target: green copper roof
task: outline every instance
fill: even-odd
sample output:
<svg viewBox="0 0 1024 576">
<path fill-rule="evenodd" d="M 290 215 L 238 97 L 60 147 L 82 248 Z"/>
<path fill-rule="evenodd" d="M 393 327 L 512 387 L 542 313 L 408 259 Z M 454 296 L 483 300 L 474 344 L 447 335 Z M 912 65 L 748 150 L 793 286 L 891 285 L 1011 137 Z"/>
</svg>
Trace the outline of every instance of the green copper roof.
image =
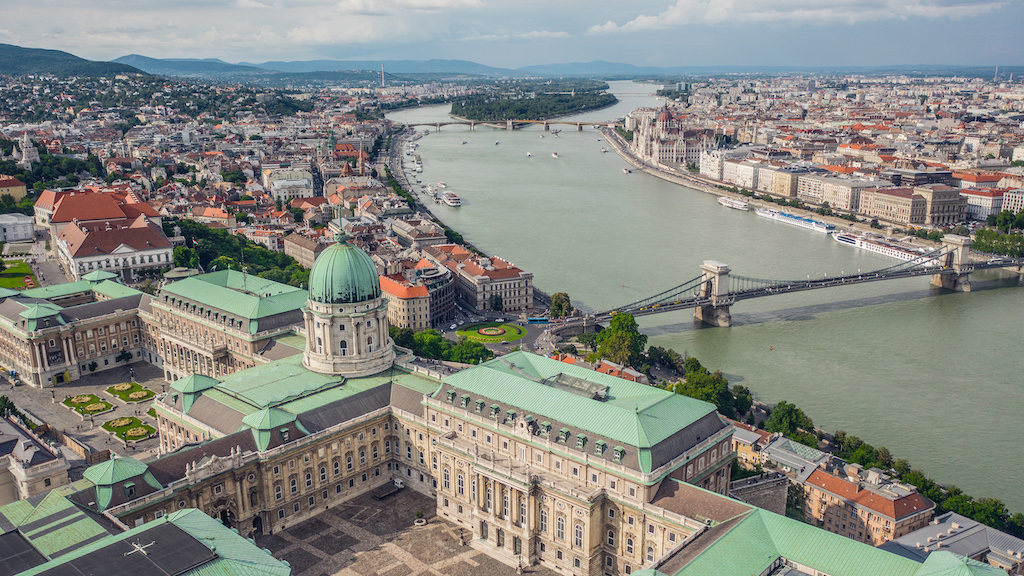
<svg viewBox="0 0 1024 576">
<path fill-rule="evenodd" d="M 330 304 L 344 304 L 368 301 L 380 297 L 381 293 L 379 278 L 374 263 L 364 251 L 341 240 L 323 251 L 317 258 L 310 273 L 309 299 L 316 302 Z"/>
<path fill-rule="evenodd" d="M 72 282 L 48 286 L 44 286 L 23 291 L 23 295 L 36 298 L 47 299 L 55 298 L 88 291 L 93 290 L 93 284 L 87 281 L 83 280 L 82 281 Z"/>
<path fill-rule="evenodd" d="M 823 573 L 839 576 L 916 576 L 921 565 L 916 562 L 801 522 L 760 509 L 754 509 L 693 559 L 673 576 L 684 576 L 714 574 L 743 575 L 763 574 L 780 556 Z"/>
<path fill-rule="evenodd" d="M 172 383 L 170 387 L 183 393 L 198 393 L 215 386 L 219 384 L 219 380 L 211 377 L 200 374 L 191 374 Z"/>
<path fill-rule="evenodd" d="M 113 280 L 119 277 L 115 274 L 105 270 L 95 270 L 82 276 L 82 279 L 91 282 L 98 282 L 106 280 Z"/>
<path fill-rule="evenodd" d="M 936 551 L 929 555 L 915 576 L 1003 576 L 1006 572 L 994 566 L 954 554 L 948 551 Z"/>
<path fill-rule="evenodd" d="M 525 352 L 514 352 L 444 378 L 444 383 L 469 393 L 474 397 L 484 397 L 511 405 L 536 418 L 551 419 L 572 427 L 574 432 L 586 430 L 626 445 L 642 448 L 650 448 L 716 410 L 714 405 L 663 390 Z M 598 400 L 568 391 L 566 385 L 554 386 L 552 382 L 579 387 L 607 387 L 607 399 Z"/>
<path fill-rule="evenodd" d="M 278 314 L 299 310 L 306 304 L 307 294 L 305 290 L 258 277 L 231 270 L 225 270 L 183 279 L 168 285 L 162 289 L 161 294 L 183 299 L 196 305 L 218 309 L 241 318 L 250 320 L 249 333 L 257 332 L 257 323 L 252 321 Z"/>
<path fill-rule="evenodd" d="M 45 303 L 34 303 L 25 305 L 26 309 L 19 313 L 19 316 L 26 320 L 26 329 L 31 331 L 42 328 L 67 324 L 60 315 L 62 309 L 58 306 L 43 302 Z"/>
<path fill-rule="evenodd" d="M 21 500 L 0 508 L 0 513 L 35 549 L 49 558 L 59 557 L 88 541 L 92 541 L 107 535 L 105 530 L 56 490 L 52 490 L 33 506 L 33 500 Z"/>
<path fill-rule="evenodd" d="M 17 296 L 22 295 L 20 291 L 9 288 L 0 287 L 0 298 L 5 298 L 13 296 Z"/>
<path fill-rule="evenodd" d="M 98 486 L 111 485 L 143 474 L 148 471 L 148 466 L 140 461 L 130 457 L 123 458 L 113 458 L 90 467 L 84 472 L 84 476 Z"/>
<path fill-rule="evenodd" d="M 155 488 L 159 489 L 163 486 L 158 482 L 149 470 L 147 465 L 131 457 L 114 458 L 90 467 L 84 472 L 84 477 L 95 485 L 97 501 L 97 509 L 101 511 L 105 509 L 112 500 L 113 492 L 113 486 L 123 481 L 141 476 L 143 481 Z"/>
<path fill-rule="evenodd" d="M 105 296 L 111 299 L 137 295 L 141 293 L 140 291 L 111 280 L 104 280 L 97 283 L 93 287 L 93 291 L 98 294 Z"/>
<path fill-rule="evenodd" d="M 304 433 L 309 433 L 299 423 L 295 414 L 278 408 L 271 408 L 263 409 L 245 416 L 242 420 L 243 424 L 251 428 L 259 450 L 266 450 L 269 444 L 271 433 L 274 429 L 284 426 L 293 422 Z"/>
</svg>

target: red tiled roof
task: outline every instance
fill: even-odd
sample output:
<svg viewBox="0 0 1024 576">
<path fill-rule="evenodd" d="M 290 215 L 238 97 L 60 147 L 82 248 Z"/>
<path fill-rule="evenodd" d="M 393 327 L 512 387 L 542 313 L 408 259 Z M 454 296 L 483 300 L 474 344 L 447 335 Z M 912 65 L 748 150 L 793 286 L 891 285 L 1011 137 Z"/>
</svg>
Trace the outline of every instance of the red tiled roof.
<svg viewBox="0 0 1024 576">
<path fill-rule="evenodd" d="M 171 247 L 170 243 L 159 226 L 141 216 L 127 227 L 114 227 L 109 230 L 104 229 L 92 231 L 83 230 L 79 225 L 73 223 L 65 227 L 61 232 L 59 236 L 68 243 L 69 251 L 73 257 L 82 257 L 100 254 L 109 254 L 122 245 L 126 246 L 139 251 Z"/>
<path fill-rule="evenodd" d="M 402 299 L 417 298 L 423 298 L 428 297 L 429 293 L 426 286 L 418 285 L 409 285 L 401 275 L 386 276 L 382 275 L 379 277 L 381 288 L 383 291 Z"/>
<path fill-rule="evenodd" d="M 70 222 L 75 219 L 82 221 L 126 218 L 125 214 L 114 197 L 109 194 L 83 193 L 71 193 L 60 198 L 55 205 L 51 223 Z"/>
<path fill-rule="evenodd" d="M 907 496 L 895 498 L 888 498 L 870 490 L 860 488 L 859 484 L 854 483 L 846 479 L 832 475 L 820 469 L 815 469 L 807 479 L 807 483 L 836 496 L 853 502 L 862 507 L 895 521 L 934 508 L 935 504 L 916 492 Z"/>
</svg>

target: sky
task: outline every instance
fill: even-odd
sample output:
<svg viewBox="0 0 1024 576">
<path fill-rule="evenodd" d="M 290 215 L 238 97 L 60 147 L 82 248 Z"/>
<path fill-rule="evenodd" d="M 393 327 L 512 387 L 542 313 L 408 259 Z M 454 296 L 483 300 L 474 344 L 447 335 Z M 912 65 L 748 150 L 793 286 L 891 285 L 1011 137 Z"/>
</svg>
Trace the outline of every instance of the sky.
<svg viewBox="0 0 1024 576">
<path fill-rule="evenodd" d="M 597 0 L 5 0 L 0 26 L 0 43 L 63 50 L 90 60 L 109 60 L 132 53 L 157 58 L 217 58 L 234 63 L 278 60 L 347 59 L 462 59 L 499 67 L 514 68 L 529 65 L 603 60 L 646 66 L 756 65 L 779 66 L 837 66 L 909 64 L 980 65 L 1024 65 L 1024 0 Z"/>
</svg>

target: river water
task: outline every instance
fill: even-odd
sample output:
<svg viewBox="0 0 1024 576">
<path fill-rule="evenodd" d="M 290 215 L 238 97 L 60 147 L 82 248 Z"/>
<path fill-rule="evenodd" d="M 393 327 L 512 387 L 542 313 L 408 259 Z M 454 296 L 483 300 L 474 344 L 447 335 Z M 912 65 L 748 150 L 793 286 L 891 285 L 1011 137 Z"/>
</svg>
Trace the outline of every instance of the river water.
<svg viewBox="0 0 1024 576">
<path fill-rule="evenodd" d="M 1024 417 L 1024 378 L 1013 363 L 1024 356 L 1024 292 L 1016 279 L 991 272 L 972 276 L 974 293 L 947 293 L 931 287 L 927 278 L 887 281 L 743 301 L 732 308 L 732 328 L 712 328 L 696 325 L 690 310 L 637 318 L 651 344 L 687 352 L 770 404 L 783 400 L 797 403 L 822 429 L 842 429 L 905 458 L 939 482 L 956 484 L 973 496 L 1001 498 L 1012 511 L 1024 511 Z M 537 127 L 511 131 L 481 127 L 448 126 L 419 140 L 423 185 L 444 181 L 464 201 L 461 208 L 431 207 L 435 214 L 484 252 L 499 255 L 534 273 L 535 286 L 549 293 L 564 290 L 581 309 L 604 310 L 649 296 L 700 275 L 701 261 L 716 260 L 729 264 L 733 274 L 767 279 L 793 279 L 874 270 L 896 263 L 892 259 L 837 243 L 828 236 L 722 207 L 713 196 L 633 171 L 603 142 L 597 130 L 565 127 L 557 137 Z M 640 106 L 659 106 L 652 85 L 612 82 L 619 104 L 569 118 L 583 122 L 615 119 Z M 387 114 L 402 123 L 446 121 L 449 106 L 430 106 Z"/>
</svg>

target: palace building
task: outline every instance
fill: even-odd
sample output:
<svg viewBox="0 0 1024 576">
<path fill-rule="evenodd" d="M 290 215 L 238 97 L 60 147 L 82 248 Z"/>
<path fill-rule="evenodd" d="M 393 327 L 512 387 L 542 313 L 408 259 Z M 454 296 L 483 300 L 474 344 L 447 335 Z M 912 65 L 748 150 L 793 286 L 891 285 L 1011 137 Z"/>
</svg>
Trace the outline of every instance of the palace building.
<svg viewBox="0 0 1024 576">
<path fill-rule="evenodd" d="M 676 574 L 740 574 L 730 570 L 707 570 L 721 559 L 744 566 L 743 574 L 768 574 L 788 565 L 808 569 L 798 574 L 914 576 L 922 565 L 728 498 L 733 427 L 709 403 L 525 352 L 515 352 L 443 377 L 415 363 L 409 351 L 396 348 L 388 335 L 387 306 L 373 262 L 366 253 L 340 239 L 316 258 L 302 312 L 302 352 L 259 361 L 244 369 L 226 370 L 189 366 L 155 402 L 162 456 L 146 463 L 122 457 L 87 469 L 81 489 L 67 497 L 81 508 L 139 527 L 194 507 L 245 534 L 271 534 L 313 517 L 334 506 L 370 492 L 381 496 L 400 486 L 435 497 L 438 515 L 471 535 L 468 544 L 511 566 L 541 565 L 567 575 Z M 179 290 L 190 331 L 233 336 L 240 318 L 251 335 L 260 322 L 223 303 L 198 306 Z M 180 304 L 155 299 L 154 315 Z M 267 309 L 293 314 L 292 300 Z M 823 552 L 841 549 L 843 563 Z M 751 549 L 743 543 L 746 533 L 757 541 Z M 260 295 L 260 308 L 275 295 Z M 161 322 L 186 322 L 183 316 Z"/>
</svg>

